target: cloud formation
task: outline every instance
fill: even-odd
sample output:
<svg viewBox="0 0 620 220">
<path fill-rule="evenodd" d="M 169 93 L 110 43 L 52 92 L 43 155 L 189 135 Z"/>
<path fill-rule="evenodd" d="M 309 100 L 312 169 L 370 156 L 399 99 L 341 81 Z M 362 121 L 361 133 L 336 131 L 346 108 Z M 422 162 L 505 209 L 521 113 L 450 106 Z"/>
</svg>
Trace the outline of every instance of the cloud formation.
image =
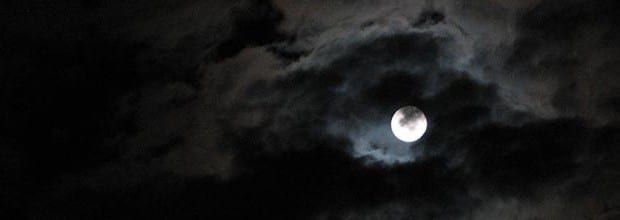
<svg viewBox="0 0 620 220">
<path fill-rule="evenodd" d="M 290 1 L 286 0 L 210 1 L 185 1 L 171 5 L 168 1 L 94 4 L 72 2 L 35 12 L 35 16 L 18 16 L 7 42 L 29 48 L 10 47 L 9 74 L 3 74 L 2 101 L 11 108 L 3 109 L 0 163 L 14 168 L 6 184 L 18 193 L 1 191 L 3 205 L 15 202 L 7 213 L 36 217 L 103 218 L 96 213 L 108 213 L 109 217 L 214 218 L 419 219 L 560 219 L 615 218 L 618 214 L 618 169 L 618 93 L 620 82 L 616 73 L 617 3 L 611 0 L 594 3 L 578 0 L 564 2 L 491 0 L 461 1 Z M 415 105 L 425 112 L 430 124 L 426 135 L 416 143 L 398 142 L 388 127 L 392 112 L 405 105 Z M 70 20 L 58 14 L 66 8 L 72 8 Z M 17 12 L 26 10 L 27 5 L 11 5 Z M 43 190 L 31 190 L 39 184 L 50 186 Z"/>
</svg>

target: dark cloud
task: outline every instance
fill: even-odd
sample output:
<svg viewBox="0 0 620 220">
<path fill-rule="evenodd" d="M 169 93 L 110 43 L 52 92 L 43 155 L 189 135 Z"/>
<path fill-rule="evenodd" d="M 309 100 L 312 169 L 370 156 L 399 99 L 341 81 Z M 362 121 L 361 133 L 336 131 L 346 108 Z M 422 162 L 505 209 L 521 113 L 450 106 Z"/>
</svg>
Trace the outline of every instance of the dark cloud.
<svg viewBox="0 0 620 220">
<path fill-rule="evenodd" d="M 438 11 L 431 9 L 432 10 L 423 11 L 416 20 L 413 24 L 413 26 L 434 25 L 435 25 L 445 20 L 445 15 L 442 13 Z"/>
<path fill-rule="evenodd" d="M 418 119 L 422 117 L 423 117 L 423 113 L 420 111 L 416 109 L 410 108 L 406 108 L 403 112 L 403 117 L 399 122 L 400 125 L 403 126 L 407 125 L 408 123 L 409 122 L 414 119 Z M 414 124 L 413 126 L 415 126 Z"/>
<path fill-rule="evenodd" d="M 518 127 L 511 127 L 492 125 L 488 125 L 472 134 L 467 135 L 467 139 L 463 140 L 463 145 L 468 143 L 472 145 L 469 149 L 467 160 L 471 160 L 472 171 L 484 181 L 496 182 L 499 187 L 536 187 L 541 182 L 547 181 L 572 175 L 577 165 L 577 155 L 582 155 L 584 149 L 583 145 L 587 138 L 589 132 L 580 121 L 560 120 L 528 124 Z M 524 192 L 524 190 L 517 188 L 515 192 Z"/>
<path fill-rule="evenodd" d="M 604 1 L 594 4 L 583 1 L 570 1 L 560 4 L 550 1 L 543 1 L 531 10 L 527 12 L 519 19 L 517 24 L 520 29 L 520 35 L 516 42 L 512 53 L 507 60 L 507 65 L 515 69 L 527 79 L 544 82 L 553 88 L 551 105 L 562 115 L 585 117 L 598 123 L 604 123 L 611 120 L 617 120 L 617 114 L 611 109 L 599 103 L 607 103 L 614 98 L 618 88 L 615 72 L 617 68 L 611 67 L 617 62 L 613 55 L 617 53 L 617 45 L 613 42 L 619 33 L 613 28 L 618 21 L 618 17 L 610 11 L 618 7 L 617 3 L 612 1 Z"/>
<path fill-rule="evenodd" d="M 213 59 L 218 60 L 231 57 L 237 54 L 245 47 L 262 45 L 277 41 L 285 40 L 287 36 L 278 30 L 278 24 L 283 20 L 283 15 L 272 5 L 270 1 L 264 0 L 257 0 L 253 1 L 248 1 L 240 7 L 231 8 L 232 26 L 232 30 L 230 36 L 216 46 Z"/>
<path fill-rule="evenodd" d="M 619 5 L 613 1 L 590 2 L 575 0 L 565 2 L 489 0 L 462 2 L 401 2 L 363 1 L 295 2 L 283 0 L 213 1 L 114 2 L 95 3 L 72 1 L 51 5 L 42 2 L 14 3 L 2 9 L 12 31 L 2 37 L 5 70 L 0 77 L 0 162 L 2 174 L 0 215 L 28 218 L 97 219 L 129 218 L 292 219 L 612 219 L 618 216 L 618 140 L 618 95 L 616 10 Z M 394 138 L 388 125 L 394 111 L 406 105 L 418 106 L 429 119 L 429 129 L 419 142 L 405 143 Z"/>
</svg>

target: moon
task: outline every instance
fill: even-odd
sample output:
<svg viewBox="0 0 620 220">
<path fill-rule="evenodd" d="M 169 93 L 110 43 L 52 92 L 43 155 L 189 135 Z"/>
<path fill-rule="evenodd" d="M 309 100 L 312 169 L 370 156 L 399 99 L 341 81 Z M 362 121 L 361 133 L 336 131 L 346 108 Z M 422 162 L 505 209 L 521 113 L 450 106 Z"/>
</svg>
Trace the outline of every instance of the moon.
<svg viewBox="0 0 620 220">
<path fill-rule="evenodd" d="M 426 117 L 422 111 L 416 107 L 412 106 L 406 106 L 397 110 L 394 114 L 391 121 L 391 128 L 393 133 L 395 137 L 404 142 L 412 142 L 416 141 L 422 137 L 425 132 L 427 128 L 428 124 Z"/>
</svg>

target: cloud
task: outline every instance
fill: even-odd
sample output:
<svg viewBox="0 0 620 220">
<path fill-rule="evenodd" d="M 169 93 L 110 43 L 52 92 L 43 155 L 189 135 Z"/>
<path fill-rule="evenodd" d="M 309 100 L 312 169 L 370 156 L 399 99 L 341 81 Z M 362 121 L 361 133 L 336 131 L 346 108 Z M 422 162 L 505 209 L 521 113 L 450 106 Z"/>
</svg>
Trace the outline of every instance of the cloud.
<svg viewBox="0 0 620 220">
<path fill-rule="evenodd" d="M 17 25 L 2 41 L 15 46 L 6 49 L 12 54 L 2 85 L 3 103 L 10 107 L 3 111 L 2 123 L 3 138 L 15 143 L 25 161 L 26 172 L 34 173 L 26 180 L 46 184 L 65 181 L 57 176 L 79 176 L 90 181 L 79 182 L 96 188 L 121 187 L 138 184 L 155 176 L 171 173 L 184 176 L 216 175 L 225 177 L 231 174 L 233 156 L 219 144 L 222 120 L 260 117 L 245 111 L 230 111 L 239 89 L 257 81 L 264 81 L 276 73 L 279 61 L 260 46 L 281 38 L 275 27 L 280 22 L 277 10 L 267 1 L 211 1 L 207 2 L 189 1 L 173 6 L 161 1 L 144 4 L 140 2 L 110 2 L 92 6 L 72 1 L 49 8 L 43 7 L 34 10 L 32 16 L 22 16 L 19 12 L 31 7 L 25 4 L 15 4 L 5 10 L 18 15 L 15 19 Z M 235 119 L 241 127 L 254 126 L 260 119 Z M 226 101 L 217 96 L 228 93 Z M 245 83 L 235 81 L 237 77 L 245 79 Z M 67 8 L 69 13 L 59 12 Z"/>
<path fill-rule="evenodd" d="M 551 218 L 614 215 L 618 203 L 616 151 L 618 106 L 614 32 L 616 2 L 604 1 L 596 5 L 582 1 L 470 1 L 466 2 L 344 1 L 305 2 L 278 0 L 274 1 L 209 2 L 187 1 L 183 6 L 146 9 L 132 17 L 134 5 L 114 4 L 95 10 L 93 17 L 109 15 L 92 31 L 82 31 L 86 40 L 69 30 L 84 29 L 92 23 L 70 22 L 61 30 L 41 36 L 42 44 L 31 52 L 12 49 L 30 67 L 10 66 L 14 70 L 25 71 L 33 81 L 22 84 L 18 75 L 7 76 L 10 86 L 3 89 L 17 95 L 6 101 L 13 108 L 2 116 L 16 126 L 2 126 L 10 142 L 31 147 L 17 153 L 5 151 L 42 173 L 29 181 L 44 179 L 51 190 L 33 193 L 40 200 L 25 209 L 36 210 L 35 217 L 45 214 L 86 218 L 104 211 L 114 217 L 127 213 L 138 219 L 154 215 L 166 217 L 256 218 L 268 215 L 274 218 L 395 218 L 446 219 Z M 401 143 L 391 133 L 388 122 L 396 108 L 413 104 L 427 113 L 429 130 L 418 143 Z M 84 210 L 66 210 L 79 204 Z M 134 18 L 125 25 L 124 17 Z M 42 76 L 49 70 L 53 77 Z"/>
<path fill-rule="evenodd" d="M 617 113 L 607 105 L 601 105 L 614 97 L 613 92 L 617 90 L 615 74 L 610 74 L 615 58 L 608 55 L 615 53 L 617 46 L 609 40 L 618 33 L 611 27 L 616 18 L 607 12 L 611 8 L 617 7 L 616 3 L 609 1 L 592 4 L 582 1 L 570 1 L 565 4 L 561 5 L 548 1 L 543 1 L 521 17 L 517 24 L 520 30 L 520 35 L 515 44 L 513 51 L 507 59 L 508 70 L 520 76 L 524 84 L 531 83 L 537 86 L 531 87 L 532 99 L 546 100 L 545 106 L 552 108 L 557 116 L 577 116 L 586 118 L 594 123 L 602 124 L 616 120 Z"/>
</svg>

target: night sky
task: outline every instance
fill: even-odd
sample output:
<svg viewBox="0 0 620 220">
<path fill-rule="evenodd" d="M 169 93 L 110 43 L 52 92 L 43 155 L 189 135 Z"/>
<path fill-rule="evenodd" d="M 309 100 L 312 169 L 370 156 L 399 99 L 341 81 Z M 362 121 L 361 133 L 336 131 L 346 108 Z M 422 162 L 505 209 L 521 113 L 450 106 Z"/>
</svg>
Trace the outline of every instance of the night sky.
<svg viewBox="0 0 620 220">
<path fill-rule="evenodd" d="M 117 1 L 113 0 L 8 1 L 0 4 L 0 219 L 370 219 L 543 220 L 620 219 L 620 2 L 615 0 L 148 0 Z M 420 140 L 410 143 L 400 141 L 390 131 L 390 119 L 398 108 L 411 105 L 420 108 L 428 118 L 428 129 Z"/>
</svg>

